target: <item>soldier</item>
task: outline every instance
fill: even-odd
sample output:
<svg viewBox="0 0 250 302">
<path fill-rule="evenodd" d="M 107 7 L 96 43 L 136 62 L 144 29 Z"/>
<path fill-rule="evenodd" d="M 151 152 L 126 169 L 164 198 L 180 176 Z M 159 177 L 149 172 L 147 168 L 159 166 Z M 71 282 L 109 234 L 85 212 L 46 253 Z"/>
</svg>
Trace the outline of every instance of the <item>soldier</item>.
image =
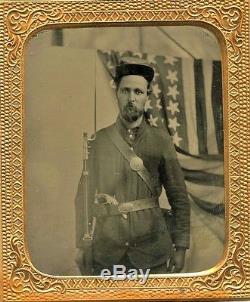
<svg viewBox="0 0 250 302">
<path fill-rule="evenodd" d="M 119 116 L 114 124 L 97 132 L 95 138 L 91 143 L 88 167 L 89 171 L 89 208 L 90 216 L 96 216 L 96 225 L 93 242 L 93 261 L 94 275 L 100 274 L 101 270 L 106 268 L 111 270 L 113 265 L 118 264 L 125 265 L 127 269 L 133 268 L 140 269 L 150 269 L 150 273 L 157 273 L 180 272 L 184 266 L 186 250 L 189 246 L 190 220 L 190 208 L 182 171 L 177 160 L 175 150 L 169 134 L 163 130 L 149 125 L 144 117 L 144 106 L 150 95 L 150 84 L 154 76 L 154 71 L 152 67 L 142 60 L 133 58 L 125 58 L 116 68 L 116 93 L 119 109 Z M 82 177 L 78 187 L 76 202 L 76 227 L 78 251 L 76 261 L 81 269 L 84 252 L 82 239 L 83 235 Z M 171 235 L 162 210 L 159 206 L 159 197 L 163 186 L 165 190 L 172 210 L 172 230 Z"/>
</svg>

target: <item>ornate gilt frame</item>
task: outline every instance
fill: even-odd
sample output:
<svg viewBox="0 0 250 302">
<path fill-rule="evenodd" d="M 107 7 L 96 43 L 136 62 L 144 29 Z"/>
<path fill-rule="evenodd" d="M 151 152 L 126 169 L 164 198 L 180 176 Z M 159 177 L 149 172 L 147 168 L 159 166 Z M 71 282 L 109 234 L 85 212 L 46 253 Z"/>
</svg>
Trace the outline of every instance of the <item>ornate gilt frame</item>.
<svg viewBox="0 0 250 302">
<path fill-rule="evenodd" d="M 247 0 L 222 1 L 216 0 L 181 1 L 153 0 L 103 1 L 92 1 L 16 2 L 5 2 L 0 4 L 0 34 L 1 38 L 0 49 L 1 147 L 1 229 L 2 241 L 0 297 L 2 301 L 43 301 L 112 300 L 133 299 L 150 300 L 171 299 L 190 300 L 215 298 L 226 299 L 250 297 L 250 239 L 249 218 L 250 213 L 249 198 L 249 162 L 247 157 L 250 145 L 248 121 L 249 106 L 249 5 Z M 23 129 L 24 117 L 23 113 L 24 49 L 26 41 L 36 32 L 45 27 L 103 25 L 110 23 L 123 24 L 163 24 L 185 24 L 200 25 L 213 31 L 221 43 L 223 62 L 224 120 L 225 134 L 225 175 L 227 236 L 226 249 L 223 261 L 208 271 L 200 273 L 149 279 L 144 286 L 135 281 L 111 281 L 80 277 L 62 277 L 50 276 L 39 272 L 31 264 L 25 245 L 24 220 L 24 158 Z"/>
</svg>

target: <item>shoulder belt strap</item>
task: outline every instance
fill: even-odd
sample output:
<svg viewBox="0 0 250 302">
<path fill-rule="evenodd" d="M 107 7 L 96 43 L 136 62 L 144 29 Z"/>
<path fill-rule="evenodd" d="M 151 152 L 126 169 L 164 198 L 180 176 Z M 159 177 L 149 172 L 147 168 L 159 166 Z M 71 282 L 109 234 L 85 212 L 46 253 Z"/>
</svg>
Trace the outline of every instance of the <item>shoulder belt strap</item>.
<svg viewBox="0 0 250 302">
<path fill-rule="evenodd" d="M 136 154 L 133 150 L 129 148 L 129 146 L 123 138 L 115 127 L 111 127 L 113 128 L 109 128 L 109 130 L 106 130 L 106 133 L 109 137 L 113 143 L 124 157 L 129 163 L 131 167 L 136 166 L 133 170 L 137 172 L 137 173 L 141 178 L 147 186 L 153 195 L 153 197 L 157 195 L 155 187 L 152 182 L 151 177 L 149 172 L 144 165 L 143 162 Z M 132 163 L 136 163 L 137 162 L 140 164 L 138 165 Z"/>
</svg>

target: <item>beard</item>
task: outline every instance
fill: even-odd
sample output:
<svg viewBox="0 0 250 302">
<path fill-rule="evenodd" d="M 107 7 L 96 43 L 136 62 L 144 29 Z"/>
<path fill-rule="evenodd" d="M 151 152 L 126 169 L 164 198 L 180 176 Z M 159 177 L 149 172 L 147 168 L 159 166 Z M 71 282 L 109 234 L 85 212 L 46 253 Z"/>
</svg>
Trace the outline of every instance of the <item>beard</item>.
<svg viewBox="0 0 250 302">
<path fill-rule="evenodd" d="M 124 119 L 129 122 L 135 122 L 138 118 L 142 116 L 143 113 L 144 112 L 136 107 L 136 106 L 128 104 L 122 108 L 122 110 L 121 114 Z"/>
</svg>

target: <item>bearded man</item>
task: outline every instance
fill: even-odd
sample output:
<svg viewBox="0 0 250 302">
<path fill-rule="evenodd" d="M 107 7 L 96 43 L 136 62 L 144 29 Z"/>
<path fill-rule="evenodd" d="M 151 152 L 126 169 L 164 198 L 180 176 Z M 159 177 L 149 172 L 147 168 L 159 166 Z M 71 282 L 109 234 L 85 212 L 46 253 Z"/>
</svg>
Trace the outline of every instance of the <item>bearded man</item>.
<svg viewBox="0 0 250 302">
<path fill-rule="evenodd" d="M 186 250 L 189 246 L 190 220 L 190 208 L 182 171 L 177 160 L 174 146 L 168 132 L 149 125 L 144 116 L 144 107 L 150 95 L 150 85 L 154 75 L 154 70 L 147 62 L 133 58 L 124 58 L 116 68 L 116 93 L 119 110 L 119 114 L 115 123 L 109 127 L 99 130 L 91 144 L 88 166 L 89 174 L 88 207 L 90 215 L 96 218 L 96 226 L 93 241 L 93 275 L 99 275 L 104 268 L 112 271 L 113 265 L 122 264 L 128 269 L 150 269 L 150 274 L 159 273 L 180 272 L 184 266 Z M 80 268 L 83 264 L 84 251 L 83 242 L 83 199 L 82 178 L 81 178 L 76 199 L 76 228 L 78 252 L 76 260 Z M 159 206 L 159 197 L 163 188 L 165 189 L 172 211 L 171 235 L 162 210 Z"/>
</svg>

